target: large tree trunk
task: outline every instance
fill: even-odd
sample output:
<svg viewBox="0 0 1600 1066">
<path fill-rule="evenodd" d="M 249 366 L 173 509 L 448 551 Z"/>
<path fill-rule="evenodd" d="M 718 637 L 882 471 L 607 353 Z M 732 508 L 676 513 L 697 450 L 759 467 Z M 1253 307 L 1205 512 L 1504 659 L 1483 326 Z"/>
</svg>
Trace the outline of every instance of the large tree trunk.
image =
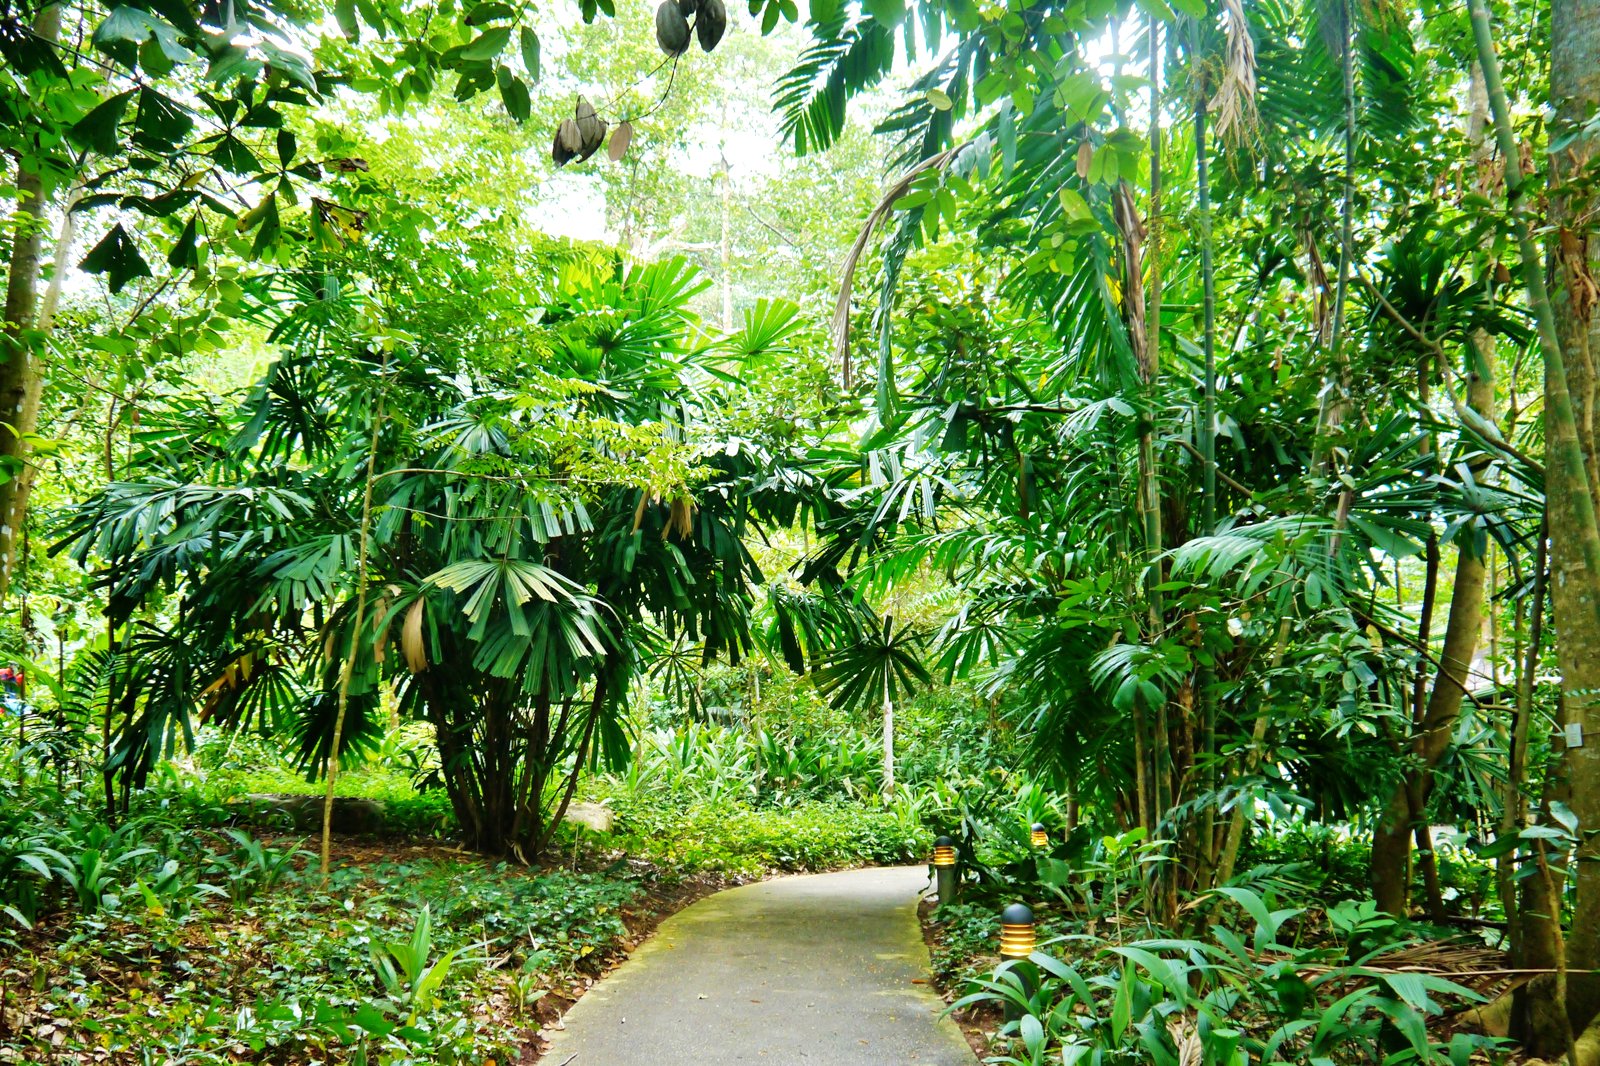
<svg viewBox="0 0 1600 1066">
<path fill-rule="evenodd" d="M 1546 373 L 1547 509 L 1550 536 L 1552 601 L 1563 690 L 1563 721 L 1578 728 L 1582 742 L 1565 748 L 1561 779 L 1547 784 L 1564 793 L 1586 839 L 1579 846 L 1580 858 L 1594 859 L 1600 837 L 1600 715 L 1593 693 L 1600 689 L 1600 534 L 1592 477 L 1596 455 L 1593 351 L 1600 345 L 1594 275 L 1600 264 L 1600 241 L 1594 240 L 1596 195 L 1582 179 L 1600 145 L 1600 136 L 1584 126 L 1600 101 L 1600 0 L 1554 0 L 1552 7 L 1551 92 L 1554 116 L 1549 136 L 1562 147 L 1552 154 L 1549 227 L 1554 234 L 1555 289 L 1546 289 L 1546 259 L 1533 239 L 1533 219 L 1495 48 L 1487 0 L 1470 0 L 1474 37 L 1494 117 L 1525 288 L 1537 320 Z M 1531 958 L 1538 940 L 1534 912 L 1543 911 L 1559 971 L 1556 980 L 1536 979 L 1523 992 L 1527 1016 L 1558 1020 L 1530 1035 L 1529 1051 L 1542 1056 L 1567 1056 L 1572 1066 L 1600 1065 L 1600 1024 L 1591 1030 L 1600 1002 L 1594 970 L 1600 963 L 1600 863 L 1580 862 L 1573 936 L 1563 955 L 1555 888 L 1546 904 L 1522 906 L 1525 954 Z M 1541 853 L 1539 879 L 1550 867 Z"/>
<path fill-rule="evenodd" d="M 1573 1028 L 1580 1033 L 1600 1015 L 1600 977 L 1576 973 L 1600 968 L 1600 706 L 1594 694 L 1600 691 L 1600 574 L 1582 549 L 1585 535 L 1591 535 L 1595 502 L 1597 376 L 1593 359 L 1600 354 L 1600 317 L 1596 313 L 1596 276 L 1600 274 L 1600 237 L 1595 216 L 1600 207 L 1589 173 L 1600 147 L 1600 136 L 1589 122 L 1600 103 L 1600 0 L 1554 0 L 1552 11 L 1551 94 L 1555 117 L 1549 137 L 1564 148 L 1551 154 L 1550 224 L 1555 233 L 1555 282 L 1551 303 L 1566 381 L 1551 381 L 1547 366 L 1547 409 L 1556 410 L 1555 390 L 1565 385 L 1587 477 L 1554 479 L 1548 494 L 1552 553 L 1551 590 L 1567 722 L 1581 731 L 1581 744 L 1566 746 L 1564 761 L 1568 802 L 1586 839 L 1578 847 L 1576 910 L 1567 947 L 1566 967 L 1573 972 L 1567 1005 Z"/>
<path fill-rule="evenodd" d="M 0 562 L 0 598 L 5 594 L 13 578 L 32 477 L 24 476 L 29 453 L 28 438 L 36 431 L 42 385 L 42 371 L 33 354 L 37 322 L 40 264 L 45 228 L 46 189 L 44 176 L 19 159 L 16 183 L 17 204 L 11 221 L 14 234 L 6 283 L 3 329 L 0 333 L 0 450 Z M 60 5 L 52 4 L 39 10 L 32 25 L 33 34 L 52 44 L 60 35 Z"/>
</svg>

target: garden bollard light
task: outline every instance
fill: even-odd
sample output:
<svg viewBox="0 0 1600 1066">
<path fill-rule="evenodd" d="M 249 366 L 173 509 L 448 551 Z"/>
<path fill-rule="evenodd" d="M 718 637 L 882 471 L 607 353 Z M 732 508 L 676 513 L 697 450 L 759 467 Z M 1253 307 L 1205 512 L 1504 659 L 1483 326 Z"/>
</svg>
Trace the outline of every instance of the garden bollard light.
<svg viewBox="0 0 1600 1066">
<path fill-rule="evenodd" d="M 1031 842 L 1034 847 L 1038 848 L 1047 847 L 1049 840 L 1046 828 L 1042 823 L 1033 823 L 1031 827 Z"/>
<path fill-rule="evenodd" d="M 946 834 L 935 839 L 932 863 L 935 868 L 937 896 L 941 905 L 954 903 L 956 896 L 956 866 L 957 862 L 955 840 Z"/>
<path fill-rule="evenodd" d="M 1015 903 L 1006 907 L 1001 914 L 1001 935 L 999 952 L 1004 964 L 1010 964 L 1011 970 L 1022 983 L 1024 993 L 1030 1000 L 1038 986 L 1036 966 L 1028 960 L 1035 948 L 1036 941 L 1034 913 L 1026 904 Z M 1015 1021 L 1023 1012 L 1016 1004 L 1008 1002 L 1005 1013 L 1007 1021 Z"/>
<path fill-rule="evenodd" d="M 1001 930 L 1000 955 L 1006 959 L 1027 959 L 1032 953 L 1035 946 L 1034 914 L 1026 904 L 1016 903 L 1006 907 L 1001 914 Z"/>
</svg>

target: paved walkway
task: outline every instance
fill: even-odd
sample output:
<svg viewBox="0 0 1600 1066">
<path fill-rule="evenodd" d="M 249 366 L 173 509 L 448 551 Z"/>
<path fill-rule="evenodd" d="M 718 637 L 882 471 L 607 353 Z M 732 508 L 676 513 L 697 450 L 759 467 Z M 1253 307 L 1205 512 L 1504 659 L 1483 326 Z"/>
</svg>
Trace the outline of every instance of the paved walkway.
<svg viewBox="0 0 1600 1066">
<path fill-rule="evenodd" d="M 928 959 L 916 914 L 917 895 L 928 879 L 922 866 L 783 878 L 717 893 L 668 918 L 629 960 L 589 991 L 566 1015 L 564 1026 L 542 1061 L 551 1066 L 714 1066 L 974 1066 L 976 1060 L 954 1022 L 937 1017 L 944 1004 L 927 982 Z"/>
</svg>

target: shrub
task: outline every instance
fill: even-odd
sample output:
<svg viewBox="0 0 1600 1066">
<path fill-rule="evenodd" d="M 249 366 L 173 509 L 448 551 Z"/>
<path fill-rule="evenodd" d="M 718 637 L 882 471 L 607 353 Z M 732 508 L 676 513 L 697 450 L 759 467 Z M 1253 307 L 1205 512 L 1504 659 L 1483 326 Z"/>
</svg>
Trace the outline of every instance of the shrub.
<svg viewBox="0 0 1600 1066">
<path fill-rule="evenodd" d="M 666 803 L 659 792 L 647 797 L 622 797 L 613 801 L 617 819 L 613 842 L 634 854 L 671 867 L 746 876 L 776 871 L 809 871 L 920 860 L 932 840 L 924 830 L 903 824 L 892 812 L 849 803 L 806 802 L 784 809 L 759 809 L 727 799 Z"/>
</svg>

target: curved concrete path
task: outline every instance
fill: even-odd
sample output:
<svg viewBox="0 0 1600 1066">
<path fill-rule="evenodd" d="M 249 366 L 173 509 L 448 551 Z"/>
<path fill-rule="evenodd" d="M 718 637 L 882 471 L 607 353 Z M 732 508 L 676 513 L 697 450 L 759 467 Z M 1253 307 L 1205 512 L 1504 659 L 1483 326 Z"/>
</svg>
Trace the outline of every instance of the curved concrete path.
<svg viewBox="0 0 1600 1066">
<path fill-rule="evenodd" d="M 628 961 L 596 985 L 569 1012 L 542 1061 L 548 1066 L 786 1066 L 972 1066 L 977 1061 L 954 1022 L 937 1017 L 944 1005 L 927 981 L 928 958 L 916 913 L 919 892 L 928 883 L 924 866 L 781 878 L 717 893 L 668 918 Z"/>
</svg>

